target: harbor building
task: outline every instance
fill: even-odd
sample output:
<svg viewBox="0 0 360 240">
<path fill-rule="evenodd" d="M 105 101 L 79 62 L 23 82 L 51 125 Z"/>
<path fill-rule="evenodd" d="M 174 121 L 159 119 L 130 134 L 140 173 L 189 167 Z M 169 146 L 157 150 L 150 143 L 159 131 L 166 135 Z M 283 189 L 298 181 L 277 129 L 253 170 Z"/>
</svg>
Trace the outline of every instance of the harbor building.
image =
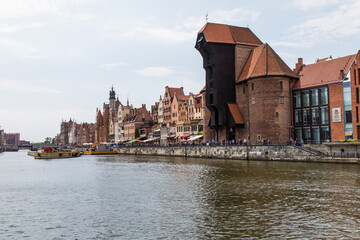
<svg viewBox="0 0 360 240">
<path fill-rule="evenodd" d="M 198 33 L 195 47 L 200 53 L 203 59 L 203 64 L 206 74 L 206 106 L 210 111 L 209 127 L 214 130 L 214 139 L 204 139 L 219 141 L 245 140 L 252 144 L 261 144 L 264 139 L 271 139 L 271 143 L 284 144 L 288 142 L 292 135 L 291 131 L 283 131 L 291 128 L 292 123 L 291 104 L 291 89 L 298 77 L 283 61 L 269 45 L 262 42 L 249 28 L 245 28 L 221 24 L 207 23 Z"/>
</svg>

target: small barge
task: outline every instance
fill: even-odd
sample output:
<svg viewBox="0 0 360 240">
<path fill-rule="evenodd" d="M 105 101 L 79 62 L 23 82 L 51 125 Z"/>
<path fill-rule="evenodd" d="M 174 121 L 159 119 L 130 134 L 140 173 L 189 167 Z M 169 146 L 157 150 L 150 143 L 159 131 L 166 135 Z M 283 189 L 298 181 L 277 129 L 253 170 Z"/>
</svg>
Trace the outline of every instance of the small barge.
<svg viewBox="0 0 360 240">
<path fill-rule="evenodd" d="M 33 152 L 28 152 L 28 155 L 32 156 L 36 159 L 52 159 L 69 158 L 80 157 L 81 155 L 82 154 L 78 151 L 56 151 L 52 149 L 54 148 L 48 147 L 46 148 L 44 148 L 43 151 Z"/>
<path fill-rule="evenodd" d="M 118 154 L 118 152 L 111 149 L 109 146 L 105 145 L 93 145 L 91 149 L 87 151 L 84 151 L 84 155 L 107 155 Z"/>
</svg>

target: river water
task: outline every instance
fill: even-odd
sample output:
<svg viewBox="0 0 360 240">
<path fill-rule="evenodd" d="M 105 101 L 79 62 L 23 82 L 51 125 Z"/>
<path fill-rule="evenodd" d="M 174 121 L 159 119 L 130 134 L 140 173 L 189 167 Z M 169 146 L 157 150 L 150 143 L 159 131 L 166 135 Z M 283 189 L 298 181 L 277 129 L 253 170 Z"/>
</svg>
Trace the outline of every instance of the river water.
<svg viewBox="0 0 360 240">
<path fill-rule="evenodd" d="M 44 160 L 35 160 L 24 151 L 0 153 L 0 239 L 205 239 L 259 239 L 263 238 L 278 239 L 339 239 L 360 238 L 360 165 L 352 165 L 252 161 L 172 158 L 145 156 L 84 156 L 72 159 Z"/>
</svg>

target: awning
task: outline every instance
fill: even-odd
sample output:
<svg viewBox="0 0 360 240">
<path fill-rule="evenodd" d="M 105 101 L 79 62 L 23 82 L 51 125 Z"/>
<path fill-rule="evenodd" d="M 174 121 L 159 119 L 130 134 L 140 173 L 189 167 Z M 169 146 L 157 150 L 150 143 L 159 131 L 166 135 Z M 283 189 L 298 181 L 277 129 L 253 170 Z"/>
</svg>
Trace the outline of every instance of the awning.
<svg viewBox="0 0 360 240">
<path fill-rule="evenodd" d="M 177 136 L 174 135 L 170 135 L 172 136 L 167 136 L 167 138 L 175 138 Z"/>
<path fill-rule="evenodd" d="M 191 135 L 184 135 L 180 136 L 180 138 L 186 138 L 190 136 Z"/>
<path fill-rule="evenodd" d="M 230 110 L 232 116 L 234 120 L 235 124 L 242 125 L 240 124 L 245 124 L 245 123 L 238 107 L 237 104 L 233 103 L 228 103 L 228 106 Z"/>
<path fill-rule="evenodd" d="M 141 139 L 146 137 L 138 137 L 140 138 L 136 138 L 129 141 L 124 144 L 129 144 L 135 142 L 139 142 L 140 140 Z"/>
<path fill-rule="evenodd" d="M 160 139 L 160 137 L 154 137 L 156 138 L 152 138 L 141 141 L 143 142 L 150 142 L 155 141 Z"/>
<path fill-rule="evenodd" d="M 192 141 L 199 139 L 203 137 L 203 135 L 194 135 L 196 136 L 192 136 L 187 140 Z"/>
</svg>

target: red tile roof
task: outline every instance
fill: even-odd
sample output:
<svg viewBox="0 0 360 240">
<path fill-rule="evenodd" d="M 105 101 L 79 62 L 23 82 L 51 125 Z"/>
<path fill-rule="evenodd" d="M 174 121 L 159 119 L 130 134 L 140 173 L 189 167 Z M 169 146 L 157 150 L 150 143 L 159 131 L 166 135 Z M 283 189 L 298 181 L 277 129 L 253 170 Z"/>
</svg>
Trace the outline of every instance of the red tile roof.
<svg viewBox="0 0 360 240">
<path fill-rule="evenodd" d="M 230 110 L 232 116 L 235 122 L 235 124 L 245 124 L 245 123 L 238 107 L 237 104 L 233 103 L 228 103 L 228 106 Z"/>
<path fill-rule="evenodd" d="M 190 97 L 190 95 L 177 95 L 178 99 L 181 100 L 188 100 Z"/>
<path fill-rule="evenodd" d="M 169 88 L 171 87 L 168 88 L 170 96 L 172 99 L 174 96 L 174 94 L 175 92 L 178 97 L 184 95 L 183 88 Z"/>
<path fill-rule="evenodd" d="M 262 43 L 258 37 L 248 28 L 239 27 L 221 24 L 207 23 L 202 28 L 198 33 L 204 33 L 207 42 L 223 43 L 232 44 L 242 44 L 261 45 Z"/>
<path fill-rule="evenodd" d="M 340 75 L 340 71 L 342 70 L 345 76 L 351 68 L 352 64 L 355 60 L 356 54 L 347 56 L 331 60 L 324 61 L 320 61 L 314 64 L 304 65 L 302 69 L 299 74 L 300 80 L 296 82 L 293 89 L 297 89 L 310 87 L 338 82 L 343 79 Z"/>
<path fill-rule="evenodd" d="M 253 50 L 248 59 L 237 81 L 240 82 L 249 79 L 266 76 L 286 76 L 294 78 L 299 78 L 284 62 L 268 44 L 263 44 Z"/>
</svg>

